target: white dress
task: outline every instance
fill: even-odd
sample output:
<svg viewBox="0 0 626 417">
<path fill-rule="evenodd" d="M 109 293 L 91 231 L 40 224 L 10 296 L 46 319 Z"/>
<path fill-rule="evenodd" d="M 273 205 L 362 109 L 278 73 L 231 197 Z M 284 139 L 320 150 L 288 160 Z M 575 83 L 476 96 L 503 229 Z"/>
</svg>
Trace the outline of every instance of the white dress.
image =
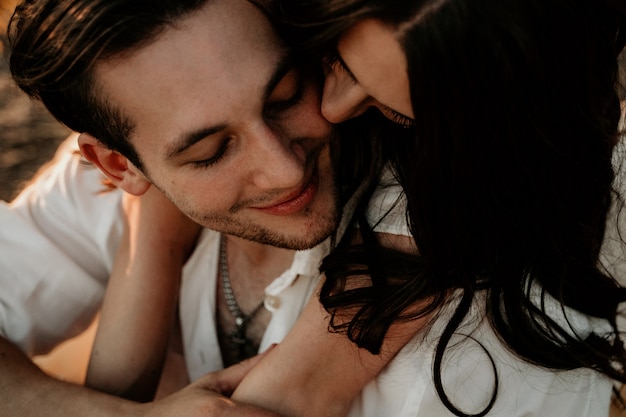
<svg viewBox="0 0 626 417">
<path fill-rule="evenodd" d="M 531 365 L 510 352 L 497 337 L 481 309 L 483 294 L 478 294 L 463 324 L 457 331 L 446 352 L 442 366 L 445 391 L 454 406 L 467 414 L 480 413 L 489 402 L 494 388 L 494 366 L 486 352 L 490 354 L 497 369 L 498 383 L 497 399 L 488 417 L 608 417 L 612 385 L 611 381 L 598 373 L 587 369 L 562 372 L 556 372 Z M 454 311 L 455 303 L 451 303 L 440 312 L 431 330 L 425 335 L 417 335 L 405 346 L 378 377 L 366 386 L 351 408 L 350 417 L 449 417 L 456 416 L 446 408 L 436 392 L 434 384 L 433 361 L 438 337 Z M 405 218 L 406 204 L 401 188 L 388 170 L 381 181 L 383 185 L 376 191 L 369 206 L 368 219 L 371 224 L 377 224 L 375 231 L 410 236 Z M 594 321 L 568 310 L 578 332 L 585 333 L 592 329 L 607 329 L 603 323 Z M 553 302 L 552 317 L 563 322 L 557 305 Z"/>
</svg>

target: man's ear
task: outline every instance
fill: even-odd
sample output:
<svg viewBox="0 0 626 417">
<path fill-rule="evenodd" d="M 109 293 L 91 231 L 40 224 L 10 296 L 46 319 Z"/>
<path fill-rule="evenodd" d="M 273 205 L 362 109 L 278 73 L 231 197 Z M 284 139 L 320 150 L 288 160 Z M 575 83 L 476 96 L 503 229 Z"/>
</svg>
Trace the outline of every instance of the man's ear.
<svg viewBox="0 0 626 417">
<path fill-rule="evenodd" d="M 98 167 L 111 181 L 116 186 L 131 194 L 139 196 L 146 192 L 151 184 L 140 170 L 121 154 L 108 148 L 96 138 L 83 132 L 78 138 L 78 142 L 81 153 L 86 159 Z"/>
</svg>

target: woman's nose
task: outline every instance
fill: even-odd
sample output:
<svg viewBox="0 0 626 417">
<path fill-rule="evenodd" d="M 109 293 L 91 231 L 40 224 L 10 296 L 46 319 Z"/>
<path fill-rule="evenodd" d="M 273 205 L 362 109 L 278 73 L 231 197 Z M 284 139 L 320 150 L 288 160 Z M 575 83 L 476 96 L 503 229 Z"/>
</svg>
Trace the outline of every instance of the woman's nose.
<svg viewBox="0 0 626 417">
<path fill-rule="evenodd" d="M 333 123 L 338 123 L 361 114 L 371 105 L 371 98 L 362 87 L 346 74 L 331 71 L 327 74 L 324 86 L 322 99 L 321 110 L 324 117 L 329 121 Z"/>
</svg>

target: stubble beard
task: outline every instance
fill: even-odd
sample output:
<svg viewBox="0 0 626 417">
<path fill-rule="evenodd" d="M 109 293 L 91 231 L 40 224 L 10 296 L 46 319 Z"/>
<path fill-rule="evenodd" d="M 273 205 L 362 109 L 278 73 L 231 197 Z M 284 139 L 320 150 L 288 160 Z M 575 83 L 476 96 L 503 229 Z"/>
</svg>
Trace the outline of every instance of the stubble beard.
<svg viewBox="0 0 626 417">
<path fill-rule="evenodd" d="M 329 188 L 319 198 L 330 199 L 330 208 L 321 213 L 312 207 L 307 207 L 299 215 L 301 224 L 305 224 L 304 231 L 295 236 L 293 229 L 287 225 L 284 229 L 265 227 L 260 224 L 244 220 L 242 221 L 232 216 L 209 214 L 197 211 L 180 202 L 162 188 L 153 183 L 158 188 L 188 217 L 205 228 L 259 243 L 291 250 L 306 250 L 314 247 L 333 234 L 338 228 L 342 214 L 342 209 L 334 171 L 326 181 L 330 181 Z M 328 204 L 323 204 L 317 210 L 328 208 Z"/>
<path fill-rule="evenodd" d="M 291 250 L 304 250 L 312 248 L 321 243 L 335 232 L 338 227 L 341 215 L 335 194 L 333 194 L 334 204 L 333 211 L 317 218 L 311 217 L 308 221 L 316 223 L 315 229 L 302 236 L 293 236 L 287 229 L 284 234 L 277 231 L 249 228 L 242 234 L 230 233 L 236 236 L 260 243 Z"/>
<path fill-rule="evenodd" d="M 296 236 L 291 228 L 273 229 L 256 224 L 238 221 L 234 219 L 221 216 L 196 216 L 192 213 L 187 213 L 193 220 L 210 229 L 223 233 L 259 243 L 292 250 L 306 250 L 314 247 L 330 236 L 337 230 L 341 217 L 342 212 L 339 202 L 339 196 L 334 185 L 330 196 L 326 197 L 332 199 L 332 210 L 316 214 L 313 208 L 306 208 L 301 215 L 307 231 Z"/>
<path fill-rule="evenodd" d="M 342 210 L 335 173 L 332 168 L 327 179 L 329 183 L 326 190 L 318 189 L 318 198 L 327 200 L 326 204 L 320 204 L 322 207 L 308 206 L 297 216 L 304 225 L 304 231 L 297 234 L 287 225 L 284 229 L 274 229 L 257 224 L 242 224 L 238 222 L 234 223 L 229 221 L 233 219 L 221 218 L 233 226 L 229 231 L 225 230 L 222 232 L 248 240 L 281 248 L 293 250 L 304 250 L 312 248 L 324 241 L 336 231 L 341 220 Z M 325 147 L 321 146 L 312 151 L 313 160 L 318 160 Z M 325 152 L 329 152 L 327 145 Z M 221 220 L 215 218 L 211 220 Z"/>
</svg>

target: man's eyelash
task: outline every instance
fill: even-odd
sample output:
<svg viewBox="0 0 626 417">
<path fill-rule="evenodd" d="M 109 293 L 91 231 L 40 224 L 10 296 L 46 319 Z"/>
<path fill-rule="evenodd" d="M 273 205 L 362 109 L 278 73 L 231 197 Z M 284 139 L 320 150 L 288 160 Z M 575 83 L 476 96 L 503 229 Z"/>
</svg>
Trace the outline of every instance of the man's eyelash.
<svg viewBox="0 0 626 417">
<path fill-rule="evenodd" d="M 223 141 L 219 148 L 214 156 L 208 159 L 199 161 L 194 161 L 193 163 L 194 167 L 199 168 L 207 168 L 212 166 L 216 164 L 226 155 L 231 139 L 232 138 L 228 138 Z"/>
<path fill-rule="evenodd" d="M 266 117 L 273 118 L 280 117 L 283 112 L 299 104 L 302 100 L 304 96 L 305 87 L 305 83 L 299 74 L 298 77 L 295 91 L 293 92 L 292 96 L 286 99 L 275 102 L 267 103 L 264 110 L 264 114 Z"/>
<path fill-rule="evenodd" d="M 271 113 L 274 114 L 279 113 L 292 107 L 298 104 L 302 100 L 304 91 L 304 84 L 300 79 L 298 82 L 297 88 L 294 94 L 289 99 L 276 103 L 272 104 L 270 107 Z"/>
</svg>

